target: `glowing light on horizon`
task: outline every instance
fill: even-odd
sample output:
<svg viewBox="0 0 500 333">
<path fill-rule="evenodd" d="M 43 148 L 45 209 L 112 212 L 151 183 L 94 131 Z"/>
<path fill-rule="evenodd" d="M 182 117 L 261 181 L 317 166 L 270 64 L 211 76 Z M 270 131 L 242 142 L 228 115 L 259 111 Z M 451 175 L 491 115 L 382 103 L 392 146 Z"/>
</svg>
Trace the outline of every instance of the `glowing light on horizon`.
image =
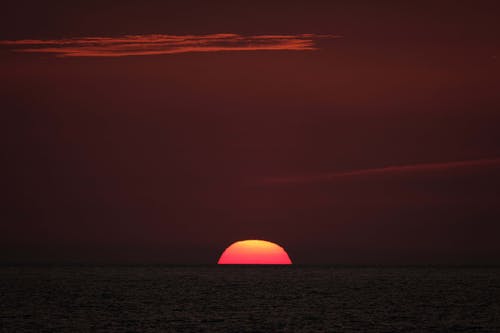
<svg viewBox="0 0 500 333">
<path fill-rule="evenodd" d="M 218 264 L 269 264 L 290 265 L 292 262 L 284 248 L 272 242 L 261 240 L 244 240 L 242 241 L 238 241 L 227 247 L 218 260 Z"/>
<path fill-rule="evenodd" d="M 0 46 L 5 46 L 17 52 L 32 53 L 52 53 L 59 57 L 115 57 L 156 55 L 198 52 L 269 51 L 281 51 L 285 50 L 304 51 L 317 50 L 316 42 L 320 39 L 327 39 L 342 38 L 337 35 L 303 34 L 287 34 L 279 35 L 275 34 L 263 35 L 243 35 L 228 33 L 197 35 L 172 35 L 164 34 L 130 35 L 111 37 L 81 37 L 43 40 L 37 39 L 11 40 L 0 40 Z"/>
</svg>

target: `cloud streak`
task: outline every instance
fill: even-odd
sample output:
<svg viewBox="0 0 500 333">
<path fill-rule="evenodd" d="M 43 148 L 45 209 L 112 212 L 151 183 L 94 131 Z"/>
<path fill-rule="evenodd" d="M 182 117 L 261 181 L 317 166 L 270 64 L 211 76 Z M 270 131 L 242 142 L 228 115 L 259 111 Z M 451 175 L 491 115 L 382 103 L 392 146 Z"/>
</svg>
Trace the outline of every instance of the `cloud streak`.
<svg viewBox="0 0 500 333">
<path fill-rule="evenodd" d="M 359 169 L 341 172 L 325 173 L 314 175 L 307 175 L 292 177 L 274 177 L 264 179 L 263 183 L 268 185 L 279 184 L 301 184 L 314 183 L 333 182 L 339 180 L 367 176 L 378 176 L 399 174 L 410 173 L 429 172 L 447 171 L 452 169 L 456 169 L 476 167 L 483 167 L 500 166 L 500 158 L 492 158 L 490 159 L 484 159 L 457 161 L 434 163 L 426 163 L 406 165 L 387 166 L 377 168 Z"/>
<path fill-rule="evenodd" d="M 318 50 L 316 43 L 319 39 L 329 39 L 338 38 L 342 36 L 332 35 L 303 34 L 267 35 L 256 35 L 248 36 L 227 33 L 226 34 L 192 35 L 171 35 L 161 34 L 139 35 L 128 35 L 120 37 L 90 37 L 44 40 L 33 39 L 17 40 L 6 40 L 0 41 L 0 45 L 7 47 L 17 52 L 40 53 L 52 53 L 59 57 L 115 57 L 156 55 L 198 52 L 243 51 L 275 51 L 284 50 L 303 51 Z"/>
</svg>

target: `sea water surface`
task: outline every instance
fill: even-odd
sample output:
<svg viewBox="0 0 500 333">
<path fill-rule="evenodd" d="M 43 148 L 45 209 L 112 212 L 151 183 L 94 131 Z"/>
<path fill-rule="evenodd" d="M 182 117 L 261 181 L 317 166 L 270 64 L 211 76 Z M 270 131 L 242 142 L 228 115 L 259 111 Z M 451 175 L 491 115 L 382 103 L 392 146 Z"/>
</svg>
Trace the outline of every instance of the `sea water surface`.
<svg viewBox="0 0 500 333">
<path fill-rule="evenodd" d="M 215 266 L 0 266 L 0 332 L 252 332 L 500 332 L 500 268 L 444 267 L 350 267 L 328 266 Z"/>
</svg>

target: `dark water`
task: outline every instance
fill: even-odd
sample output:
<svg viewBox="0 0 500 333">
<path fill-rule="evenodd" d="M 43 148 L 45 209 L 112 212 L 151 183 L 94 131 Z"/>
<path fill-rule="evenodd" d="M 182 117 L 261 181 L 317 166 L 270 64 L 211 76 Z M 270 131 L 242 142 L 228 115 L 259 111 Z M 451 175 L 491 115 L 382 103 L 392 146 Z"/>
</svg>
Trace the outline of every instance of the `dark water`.
<svg viewBox="0 0 500 333">
<path fill-rule="evenodd" d="M 258 267 L 200 266 L 185 267 L 163 266 L 144 266 L 58 267 L 0 267 L 0 332 L 89 332 L 93 331 L 120 332 L 315 332 L 500 332 L 500 268 L 347 268 L 327 266 Z"/>
</svg>

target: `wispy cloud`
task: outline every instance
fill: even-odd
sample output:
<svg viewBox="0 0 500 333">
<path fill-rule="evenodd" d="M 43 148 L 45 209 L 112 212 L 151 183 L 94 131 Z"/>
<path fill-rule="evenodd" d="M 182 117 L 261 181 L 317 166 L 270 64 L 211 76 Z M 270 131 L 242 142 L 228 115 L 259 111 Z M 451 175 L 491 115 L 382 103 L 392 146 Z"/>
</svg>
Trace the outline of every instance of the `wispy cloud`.
<svg viewBox="0 0 500 333">
<path fill-rule="evenodd" d="M 500 158 L 493 158 L 489 159 L 484 159 L 457 161 L 434 163 L 426 163 L 406 165 L 398 165 L 381 167 L 377 168 L 359 169 L 340 172 L 325 173 L 310 175 L 303 175 L 292 177 L 271 177 L 263 180 L 263 184 L 291 184 L 312 183 L 331 182 L 348 178 L 368 176 L 378 176 L 403 173 L 428 172 L 447 171 L 445 170 L 464 168 L 477 167 L 500 166 Z"/>
<path fill-rule="evenodd" d="M 333 35 L 303 34 L 269 35 L 259 35 L 247 36 L 236 34 L 183 35 L 149 34 L 151 35 L 128 35 L 120 37 L 90 37 L 44 40 L 31 39 L 19 40 L 6 40 L 0 41 L 0 45 L 4 45 L 18 52 L 43 53 L 52 53 L 59 57 L 115 57 L 172 54 L 195 52 L 240 51 L 285 50 L 305 51 L 317 49 L 316 42 L 320 39 L 326 39 L 338 38 L 341 36 Z"/>
</svg>

